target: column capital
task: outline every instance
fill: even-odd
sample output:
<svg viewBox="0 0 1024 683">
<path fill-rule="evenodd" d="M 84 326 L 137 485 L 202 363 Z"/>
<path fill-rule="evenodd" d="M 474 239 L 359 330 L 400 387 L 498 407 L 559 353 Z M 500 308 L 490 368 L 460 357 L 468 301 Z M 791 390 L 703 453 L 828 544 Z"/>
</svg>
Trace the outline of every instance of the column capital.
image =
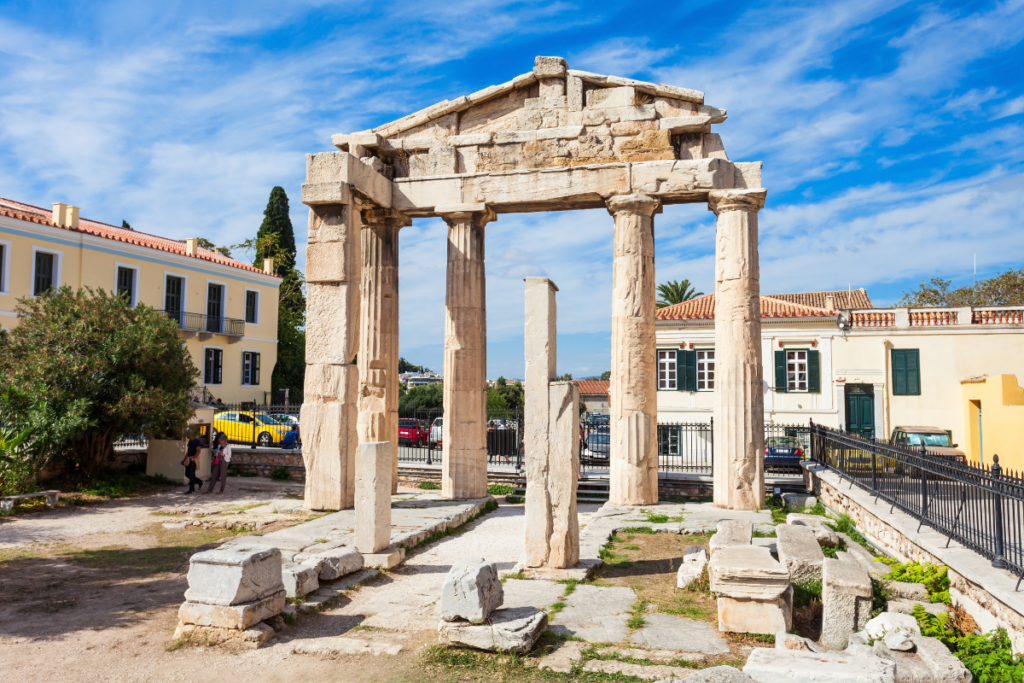
<svg viewBox="0 0 1024 683">
<path fill-rule="evenodd" d="M 363 228 L 384 226 L 397 228 L 410 226 L 413 222 L 408 216 L 394 209 L 386 209 L 374 205 L 361 209 Z"/>
<path fill-rule="evenodd" d="M 607 209 L 612 216 L 616 216 L 620 214 L 630 214 L 651 216 L 661 210 L 661 199 L 643 194 L 614 195 L 606 200 Z"/>
<path fill-rule="evenodd" d="M 484 203 L 463 203 L 459 204 L 439 205 L 435 207 L 434 212 L 438 215 L 451 227 L 453 223 L 471 221 L 479 227 L 497 219 L 497 214 L 490 206 Z"/>
<path fill-rule="evenodd" d="M 749 190 L 737 189 L 724 189 L 722 190 L 713 190 L 709 192 L 708 202 L 709 210 L 715 212 L 717 216 L 724 212 L 735 211 L 758 212 L 764 205 L 767 193 L 766 189 Z"/>
</svg>

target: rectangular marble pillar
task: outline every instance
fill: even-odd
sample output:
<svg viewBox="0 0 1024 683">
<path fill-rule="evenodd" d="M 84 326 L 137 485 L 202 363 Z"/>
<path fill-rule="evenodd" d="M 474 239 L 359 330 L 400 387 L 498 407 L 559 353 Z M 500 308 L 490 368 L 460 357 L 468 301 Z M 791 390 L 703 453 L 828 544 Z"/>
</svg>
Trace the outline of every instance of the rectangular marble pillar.
<svg viewBox="0 0 1024 683">
<path fill-rule="evenodd" d="M 356 550 L 364 554 L 376 553 L 390 545 L 391 527 L 391 470 L 392 451 L 390 442 L 368 442 L 359 444 L 356 453 L 355 542 Z"/>
<path fill-rule="evenodd" d="M 336 178 L 338 168 L 310 154 L 307 158 L 307 182 L 303 187 L 303 202 L 310 206 L 306 278 L 307 282 L 306 367 L 303 404 L 300 418 L 303 428 L 303 458 L 306 470 L 305 505 L 313 510 L 337 510 L 351 508 L 354 503 L 354 460 L 357 441 L 356 425 L 357 415 L 358 369 L 353 363 L 358 347 L 360 259 L 360 220 L 347 186 Z"/>
<path fill-rule="evenodd" d="M 495 216 L 484 204 L 467 204 L 435 208 L 449 226 L 446 287 L 446 318 L 443 398 L 444 404 L 442 469 L 442 493 L 447 498 L 457 499 L 480 498 L 487 493 L 486 412 L 486 302 L 484 257 L 485 245 L 484 225 Z"/>
<path fill-rule="evenodd" d="M 625 195 L 610 198 L 607 203 L 608 209 L 615 219 L 614 237 L 611 376 L 610 389 L 610 503 L 620 505 L 650 505 L 658 502 L 657 403 L 655 324 L 655 287 L 653 215 L 660 207 L 659 199 L 644 195 Z"/>
<path fill-rule="evenodd" d="M 357 430 L 360 443 L 386 441 L 393 443 L 392 472 L 393 493 L 397 491 L 398 327 L 398 230 L 409 221 L 391 211 L 371 208 L 363 210 L 363 226 L 361 238 L 362 272 L 358 365 L 360 378 L 358 398 L 359 413 Z"/>
<path fill-rule="evenodd" d="M 762 508 L 765 502 L 764 473 L 764 414 L 762 369 L 757 211 L 764 205 L 767 190 L 715 190 L 709 194 L 709 208 L 717 214 L 715 314 L 715 366 L 713 495 L 715 506 L 730 509 L 754 510 Z"/>
<path fill-rule="evenodd" d="M 579 455 L 578 389 L 573 382 L 550 383 L 556 378 L 557 334 L 555 293 L 558 289 L 548 278 L 526 278 L 525 314 L 525 405 L 524 444 L 527 486 L 525 512 L 525 557 L 523 565 L 527 567 L 567 568 L 575 565 L 579 558 L 579 531 L 576 502 Z"/>
</svg>

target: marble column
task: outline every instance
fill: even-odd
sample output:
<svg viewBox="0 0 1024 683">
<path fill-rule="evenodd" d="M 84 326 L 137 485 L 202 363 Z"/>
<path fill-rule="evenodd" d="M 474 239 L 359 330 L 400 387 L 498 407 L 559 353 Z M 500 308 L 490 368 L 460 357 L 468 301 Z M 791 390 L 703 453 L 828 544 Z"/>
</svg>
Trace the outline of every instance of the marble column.
<svg viewBox="0 0 1024 683">
<path fill-rule="evenodd" d="M 314 510 L 339 510 L 353 507 L 354 501 L 358 373 L 354 362 L 358 346 L 360 259 L 360 215 L 347 186 L 336 178 L 337 168 L 326 155 L 309 155 L 307 165 L 307 183 L 303 185 L 303 202 L 310 206 L 306 279 L 307 283 L 306 366 L 303 403 L 300 420 L 303 428 L 303 458 L 306 469 L 305 505 Z"/>
<path fill-rule="evenodd" d="M 650 505 L 658 502 L 657 387 L 655 330 L 656 290 L 654 256 L 653 215 L 660 210 L 660 199 L 645 195 L 626 195 L 611 197 L 606 204 L 615 221 L 614 236 L 611 381 L 610 386 L 610 503 L 621 505 Z"/>
<path fill-rule="evenodd" d="M 557 332 L 556 285 L 547 278 L 525 277 L 525 431 L 524 438 L 526 475 L 525 532 L 525 557 L 522 565 L 529 568 L 566 568 L 574 566 L 579 561 L 579 528 L 577 510 L 577 482 L 579 470 L 579 393 L 574 382 L 556 382 Z"/>
<path fill-rule="evenodd" d="M 448 225 L 444 377 L 444 404 L 442 470 L 442 493 L 446 498 L 463 499 L 484 497 L 487 490 L 486 415 L 486 298 L 484 257 L 485 249 L 485 224 L 497 217 L 484 203 L 439 206 L 434 209 Z"/>
<path fill-rule="evenodd" d="M 717 214 L 715 282 L 715 335 L 714 450 L 714 503 L 716 507 L 746 510 L 763 508 L 765 501 L 763 461 L 764 439 L 764 400 L 763 396 L 757 213 L 766 199 L 766 190 L 714 190 L 709 193 L 709 209 Z"/>
<path fill-rule="evenodd" d="M 382 442 L 387 441 L 392 444 L 392 493 L 397 492 L 397 477 L 398 343 L 398 232 L 402 226 L 412 224 L 408 218 L 394 211 L 372 207 L 362 210 L 363 225 L 361 239 L 362 269 L 358 366 L 360 378 L 358 393 L 358 443 Z"/>
</svg>

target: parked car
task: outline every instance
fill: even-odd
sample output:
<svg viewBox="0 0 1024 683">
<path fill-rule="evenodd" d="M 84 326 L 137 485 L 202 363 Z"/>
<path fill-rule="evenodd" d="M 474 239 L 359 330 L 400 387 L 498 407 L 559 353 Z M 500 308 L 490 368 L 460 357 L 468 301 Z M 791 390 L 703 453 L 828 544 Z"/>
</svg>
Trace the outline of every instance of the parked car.
<svg viewBox="0 0 1024 683">
<path fill-rule="evenodd" d="M 800 461 L 804 459 L 804 454 L 802 446 L 799 440 L 793 437 L 769 437 L 765 443 L 765 452 L 764 467 L 765 471 L 774 470 L 800 470 Z"/>
<path fill-rule="evenodd" d="M 610 451 L 610 435 L 606 433 L 592 433 L 586 439 L 582 454 L 582 458 L 585 462 L 606 461 L 609 459 Z"/>
<path fill-rule="evenodd" d="M 443 434 L 443 417 L 436 417 L 430 428 L 429 439 L 430 443 L 439 447 L 442 446 Z"/>
<path fill-rule="evenodd" d="M 252 443 L 254 439 L 259 446 L 266 447 L 280 444 L 290 430 L 290 425 L 282 424 L 268 414 L 249 411 L 224 411 L 214 415 L 214 429 L 219 433 L 226 433 L 230 442 Z"/>
<path fill-rule="evenodd" d="M 610 415 L 596 414 L 598 415 L 591 415 L 589 420 L 591 425 L 595 427 L 601 426 L 608 427 L 610 426 Z"/>
<path fill-rule="evenodd" d="M 282 424 L 288 426 L 295 425 L 299 425 L 299 416 L 297 415 L 282 413 L 271 413 L 270 416 Z"/>
<path fill-rule="evenodd" d="M 424 428 L 420 420 L 412 418 L 400 418 L 398 428 L 398 439 L 400 445 L 409 445 L 415 447 L 422 447 L 427 446 L 430 437 L 428 430 Z"/>
<path fill-rule="evenodd" d="M 949 432 L 935 427 L 909 426 L 897 426 L 893 430 L 890 440 L 891 444 L 908 448 L 918 449 L 923 445 L 929 454 L 943 457 L 966 464 L 966 457 L 963 451 L 959 450 L 956 444 L 952 444 Z"/>
</svg>

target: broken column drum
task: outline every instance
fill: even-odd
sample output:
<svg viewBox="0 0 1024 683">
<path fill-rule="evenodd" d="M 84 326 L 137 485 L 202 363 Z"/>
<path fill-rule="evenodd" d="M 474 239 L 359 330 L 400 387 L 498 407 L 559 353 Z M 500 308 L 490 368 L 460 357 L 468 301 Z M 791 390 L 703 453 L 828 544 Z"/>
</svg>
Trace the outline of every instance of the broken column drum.
<svg viewBox="0 0 1024 683">
<path fill-rule="evenodd" d="M 560 57 L 537 57 L 532 70 L 505 83 L 435 105 L 367 131 L 332 136 L 338 152 L 310 155 L 302 201 L 311 208 L 308 261 L 307 368 L 303 414 L 303 452 L 307 468 L 307 505 L 320 510 L 352 506 L 355 444 L 360 440 L 396 439 L 397 385 L 390 377 L 397 359 L 397 296 L 391 296 L 397 265 L 390 239 L 408 219 L 443 217 L 448 226 L 442 486 L 445 497 L 470 498 L 486 494 L 486 294 L 484 259 L 484 227 L 496 214 L 605 208 L 615 217 L 611 402 L 611 501 L 622 504 L 651 504 L 657 501 L 657 382 L 654 325 L 655 273 L 652 217 L 665 204 L 707 202 L 718 215 L 715 453 L 716 504 L 751 509 L 763 502 L 759 453 L 762 441 L 757 263 L 757 211 L 764 202 L 760 162 L 732 163 L 712 126 L 726 121 L 726 111 L 706 105 L 700 91 L 574 70 Z"/>
</svg>

